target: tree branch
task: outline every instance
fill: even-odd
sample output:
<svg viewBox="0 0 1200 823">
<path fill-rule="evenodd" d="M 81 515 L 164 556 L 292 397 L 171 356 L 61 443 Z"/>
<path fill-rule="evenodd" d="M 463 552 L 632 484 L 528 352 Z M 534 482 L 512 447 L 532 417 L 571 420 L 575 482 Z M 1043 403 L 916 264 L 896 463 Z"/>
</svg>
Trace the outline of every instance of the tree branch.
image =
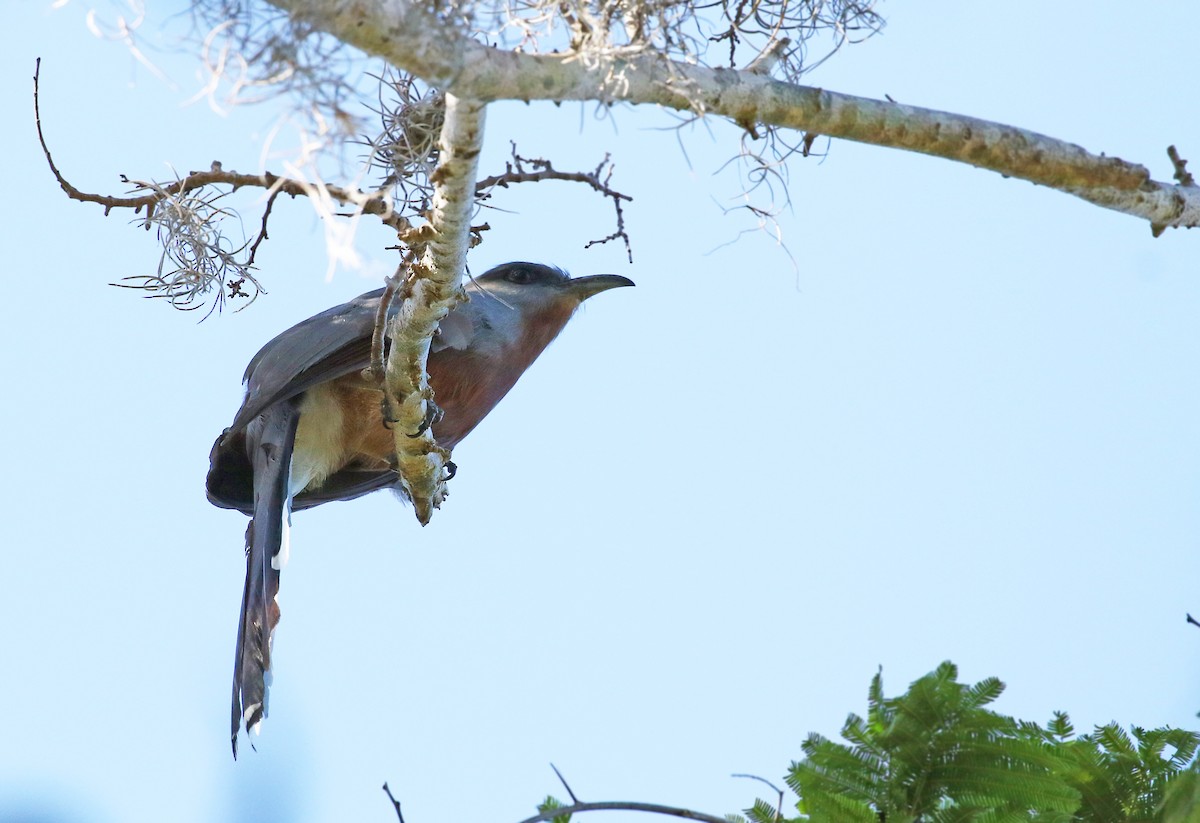
<svg viewBox="0 0 1200 823">
<path fill-rule="evenodd" d="M 1019 128 L 955 114 L 838 93 L 774 80 L 754 73 L 675 62 L 643 49 L 613 49 L 606 53 L 535 55 L 486 47 L 418 4 L 397 0 L 269 0 L 315 28 L 419 76 L 439 88 L 478 100 L 617 100 L 725 116 L 747 129 L 759 124 L 798 129 L 850 140 L 922 153 L 969 164 L 1066 192 L 1096 205 L 1147 219 L 1155 229 L 1200 226 L 1200 186 L 1155 182 L 1145 167 L 1108 156 L 1091 154 L 1079 146 Z"/>
<path fill-rule="evenodd" d="M 707 823 L 728 823 L 727 819 L 687 809 L 649 803 L 613 801 L 585 802 L 547 810 L 535 816 L 525 819 L 520 823 L 538 823 L 558 817 L 578 813 L 594 811 L 637 811 L 700 821 Z"/>
<path fill-rule="evenodd" d="M 72 185 L 62 174 L 54 162 L 43 133 L 40 115 L 40 58 L 37 58 L 34 78 L 34 101 L 36 130 L 44 156 L 59 185 L 69 198 L 102 205 L 106 216 L 115 208 L 131 208 L 135 214 L 146 208 L 148 229 L 155 208 L 164 200 L 214 185 L 228 185 L 234 191 L 244 187 L 262 188 L 269 192 L 270 198 L 264 212 L 260 234 L 253 247 L 251 257 L 267 234 L 266 224 L 275 198 L 280 192 L 291 196 L 318 197 L 322 194 L 342 204 L 354 206 L 359 212 L 375 216 L 402 235 L 412 229 L 411 222 L 393 209 L 390 198 L 382 191 L 370 192 L 321 183 L 310 183 L 280 176 L 268 171 L 261 174 L 244 174 L 225 170 L 219 161 L 214 161 L 208 171 L 194 171 L 173 183 L 162 184 L 133 180 L 122 176 L 122 181 L 133 184 L 134 190 L 148 193 L 131 197 L 116 197 L 85 192 Z"/>
<path fill-rule="evenodd" d="M 551 762 L 550 766 L 569 795 L 574 803 L 578 804 L 580 801 L 571 788 L 558 768 Z"/>
<path fill-rule="evenodd" d="M 393 803 L 394 810 L 397 815 L 399 823 L 404 823 L 404 819 L 402 814 L 400 802 L 395 798 L 386 781 L 382 787 L 389 799 Z"/>
<path fill-rule="evenodd" d="M 491 197 L 490 190 L 495 187 L 506 188 L 510 185 L 551 180 L 586 183 L 595 191 L 613 201 L 616 220 L 616 231 L 603 238 L 587 242 L 585 248 L 619 239 L 624 240 L 628 261 L 632 263 L 631 241 L 625 229 L 622 201 L 631 202 L 633 198 L 614 189 L 609 185 L 614 167 L 608 153 L 592 172 L 565 172 L 555 169 L 550 161 L 540 158 L 526 158 L 518 155 L 515 142 L 512 146 L 512 160 L 506 163 L 506 171 L 502 174 L 490 176 L 479 181 L 476 186 L 476 197 L 481 202 Z M 525 170 L 526 163 L 537 170 L 530 172 Z"/>
<path fill-rule="evenodd" d="M 432 336 L 442 318 L 465 297 L 461 287 L 470 235 L 478 160 L 483 137 L 484 104 L 447 94 L 445 118 L 439 144 L 439 161 L 432 178 L 435 188 L 428 231 L 423 232 L 424 249 L 418 262 L 413 266 L 405 299 L 388 323 L 388 336 L 391 342 L 384 381 L 385 400 L 391 412 L 398 469 L 419 521 L 425 525 L 446 496 L 445 472 L 450 452 L 438 446 L 429 427 L 437 422 L 438 412 L 425 370 Z"/>
</svg>

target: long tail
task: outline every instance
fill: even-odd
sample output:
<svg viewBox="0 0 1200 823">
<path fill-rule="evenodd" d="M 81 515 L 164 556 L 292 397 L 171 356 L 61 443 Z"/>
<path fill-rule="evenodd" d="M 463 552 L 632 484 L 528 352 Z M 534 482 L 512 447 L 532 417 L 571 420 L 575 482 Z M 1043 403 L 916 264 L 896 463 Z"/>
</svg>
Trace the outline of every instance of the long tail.
<svg viewBox="0 0 1200 823">
<path fill-rule="evenodd" d="M 277 599 L 282 564 L 286 557 L 286 536 L 289 511 L 289 479 L 295 435 L 300 414 L 298 401 L 290 400 L 274 404 L 247 426 L 245 442 L 248 459 L 253 467 L 254 489 L 254 513 L 246 532 L 247 568 L 235 656 L 231 716 L 231 736 L 233 755 L 236 760 L 239 730 L 243 724 L 249 735 L 266 716 L 268 707 L 268 683 L 273 632 L 281 616 Z"/>
</svg>

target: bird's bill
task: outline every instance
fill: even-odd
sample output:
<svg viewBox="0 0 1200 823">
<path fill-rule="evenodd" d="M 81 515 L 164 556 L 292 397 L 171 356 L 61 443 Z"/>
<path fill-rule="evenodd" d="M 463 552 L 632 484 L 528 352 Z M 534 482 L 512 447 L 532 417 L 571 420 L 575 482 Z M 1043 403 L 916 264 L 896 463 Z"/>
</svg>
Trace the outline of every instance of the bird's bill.
<svg viewBox="0 0 1200 823">
<path fill-rule="evenodd" d="M 582 301 L 602 292 L 615 288 L 635 286 L 633 281 L 623 276 L 612 274 L 601 274 L 571 279 L 566 285 L 568 289 Z"/>
</svg>

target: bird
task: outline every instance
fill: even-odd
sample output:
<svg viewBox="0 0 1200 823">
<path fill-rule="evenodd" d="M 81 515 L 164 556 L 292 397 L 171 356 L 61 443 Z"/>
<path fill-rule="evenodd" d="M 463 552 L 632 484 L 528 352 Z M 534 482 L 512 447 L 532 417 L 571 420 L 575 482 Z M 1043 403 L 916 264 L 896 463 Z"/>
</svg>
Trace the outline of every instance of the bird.
<svg viewBox="0 0 1200 823">
<path fill-rule="evenodd" d="M 273 338 L 252 358 L 244 374 L 245 397 L 230 426 L 219 435 L 212 447 L 206 485 L 207 499 L 218 507 L 234 509 L 252 517 L 246 531 L 246 572 L 235 653 L 231 714 L 231 742 L 236 760 L 240 730 L 255 734 L 267 715 L 272 637 L 281 615 L 277 601 L 281 569 L 286 559 L 291 512 L 388 488 L 402 492 L 395 464 L 393 431 L 385 424 L 380 385 L 366 376 L 378 307 L 385 290 L 380 288 L 308 318 Z M 606 290 L 635 285 L 622 275 L 604 274 L 573 278 L 558 268 L 527 262 L 510 262 L 469 280 L 465 288 L 468 298 L 443 318 L 431 343 L 426 372 L 442 415 L 431 430 L 438 445 L 449 450 L 466 437 L 509 391 L 587 299 Z"/>
</svg>

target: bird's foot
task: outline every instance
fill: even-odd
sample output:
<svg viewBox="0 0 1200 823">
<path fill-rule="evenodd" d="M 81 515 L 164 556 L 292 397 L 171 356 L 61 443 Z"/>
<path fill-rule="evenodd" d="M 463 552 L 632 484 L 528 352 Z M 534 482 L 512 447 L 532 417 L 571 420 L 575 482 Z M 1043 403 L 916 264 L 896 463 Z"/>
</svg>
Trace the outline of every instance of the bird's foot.
<svg viewBox="0 0 1200 823">
<path fill-rule="evenodd" d="M 421 436 L 433 426 L 440 422 L 444 416 L 444 411 L 431 397 L 426 399 L 426 410 L 424 418 L 418 428 L 416 432 L 408 435 L 411 438 L 416 438 Z"/>
<path fill-rule="evenodd" d="M 399 420 L 399 418 L 390 392 L 384 391 L 380 402 L 381 416 L 384 427 L 390 431 Z"/>
</svg>

